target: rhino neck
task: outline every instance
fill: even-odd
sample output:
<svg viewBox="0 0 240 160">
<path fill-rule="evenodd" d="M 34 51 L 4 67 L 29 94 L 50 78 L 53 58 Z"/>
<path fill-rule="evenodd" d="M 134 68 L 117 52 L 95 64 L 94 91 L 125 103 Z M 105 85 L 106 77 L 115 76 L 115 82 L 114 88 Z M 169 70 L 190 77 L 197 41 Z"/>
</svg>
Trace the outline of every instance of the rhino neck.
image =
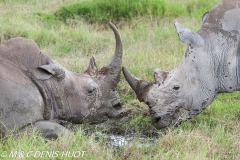
<svg viewBox="0 0 240 160">
<path fill-rule="evenodd" d="M 240 39 L 238 42 L 238 45 L 236 53 L 236 73 L 235 71 L 236 75 L 236 79 L 237 83 L 236 81 L 238 87 L 237 88 L 238 92 L 240 89 Z"/>
<path fill-rule="evenodd" d="M 28 75 L 35 85 L 36 85 L 40 92 L 44 101 L 44 111 L 43 118 L 47 120 L 52 119 L 64 119 L 63 115 L 64 115 L 65 110 L 64 105 L 65 107 L 64 102 L 65 97 L 64 94 L 64 90 L 63 86 L 65 85 L 65 81 L 64 80 L 60 81 L 58 81 L 53 77 L 52 77 L 49 79 L 45 80 L 41 80 L 36 78 L 29 72 L 28 71 Z"/>
<path fill-rule="evenodd" d="M 226 92 L 229 93 L 240 90 L 240 44 L 236 45 L 237 43 L 235 37 L 220 40 L 219 36 L 220 37 L 225 36 L 220 31 L 217 36 L 219 37 L 207 42 L 205 48 L 194 52 L 193 50 L 189 49 L 192 54 L 186 53 L 185 57 L 180 64 L 178 68 L 181 72 L 177 71 L 183 75 L 185 75 L 182 73 L 186 72 L 187 77 L 182 78 L 183 81 L 187 81 L 188 86 L 188 90 L 185 94 L 189 95 L 188 100 L 190 102 L 188 115 L 186 119 L 189 119 L 196 116 L 208 107 L 218 94 Z M 222 46 L 216 45 L 221 41 Z M 232 33 L 228 35 L 233 35 Z M 216 46 L 216 48 L 212 47 Z"/>
<path fill-rule="evenodd" d="M 208 65 L 209 69 L 215 75 L 215 80 L 217 83 L 217 89 L 216 87 L 218 93 L 227 92 L 233 92 L 240 89 L 240 47 L 239 43 L 240 37 L 240 21 L 237 15 L 239 15 L 240 11 L 239 7 L 235 7 L 240 5 L 240 1 L 233 1 L 223 0 L 222 3 L 212 8 L 207 19 L 206 23 L 203 24 L 198 32 L 207 41 L 204 45 L 206 50 L 209 57 L 205 57 L 206 62 L 202 63 L 205 65 Z M 213 62 L 207 64 L 205 63 L 210 60 Z"/>
<path fill-rule="evenodd" d="M 216 46 L 216 44 L 218 44 L 216 48 L 214 50 L 211 56 L 212 57 L 207 57 L 208 59 L 212 59 L 212 63 L 209 64 L 209 69 L 208 73 L 213 74 L 216 87 L 215 89 L 217 93 L 225 93 L 223 92 L 231 93 L 235 91 L 240 90 L 240 46 L 239 41 L 237 37 L 238 33 L 232 32 L 222 31 L 217 34 L 218 38 L 214 38 L 219 42 L 215 43 L 213 39 L 212 46 Z M 223 44 L 220 47 L 219 44 Z M 221 37 L 225 37 L 226 38 L 221 38 Z"/>
<path fill-rule="evenodd" d="M 64 89 L 63 87 L 65 82 L 63 81 L 57 81 L 56 79 L 52 78 L 43 83 L 42 83 L 46 94 L 47 96 L 45 101 L 46 103 L 46 114 L 52 113 L 50 115 L 50 119 L 64 119 L 63 117 L 63 113 L 65 110 L 64 105 L 65 107 L 64 102 L 65 97 L 64 94 Z M 49 111 L 50 109 L 50 113 Z"/>
</svg>

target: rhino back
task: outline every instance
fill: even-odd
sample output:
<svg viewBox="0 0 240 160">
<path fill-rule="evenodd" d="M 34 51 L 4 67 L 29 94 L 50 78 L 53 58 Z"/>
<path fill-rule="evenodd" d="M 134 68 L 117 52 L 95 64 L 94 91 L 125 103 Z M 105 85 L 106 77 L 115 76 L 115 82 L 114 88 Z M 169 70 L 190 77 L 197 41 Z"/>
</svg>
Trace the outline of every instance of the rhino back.
<svg viewBox="0 0 240 160">
<path fill-rule="evenodd" d="M 52 62 L 52 59 L 45 54 L 41 52 L 38 46 L 34 41 L 20 37 L 16 38 L 11 39 L 5 44 L 0 45 L 0 60 L 1 64 L 5 66 L 5 73 L 2 73 L 1 77 L 4 78 L 17 82 L 20 84 L 27 84 L 31 83 L 31 82 L 21 76 L 18 75 L 22 75 L 27 73 L 26 72 L 38 67 Z M 11 75 L 6 73 L 10 71 Z M 2 71 L 3 72 L 4 68 Z"/>
</svg>

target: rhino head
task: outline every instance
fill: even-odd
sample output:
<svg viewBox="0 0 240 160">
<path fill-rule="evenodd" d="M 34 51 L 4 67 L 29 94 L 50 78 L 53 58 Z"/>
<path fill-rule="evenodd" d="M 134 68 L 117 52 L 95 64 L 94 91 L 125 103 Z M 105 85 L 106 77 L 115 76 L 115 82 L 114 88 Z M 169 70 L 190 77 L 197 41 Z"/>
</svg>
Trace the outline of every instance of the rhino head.
<svg viewBox="0 0 240 160">
<path fill-rule="evenodd" d="M 68 70 L 56 62 L 50 59 L 48 60 L 47 64 L 38 67 L 38 71 L 42 70 L 38 77 L 36 73 L 34 75 L 38 80 L 34 80 L 42 94 L 45 101 L 45 113 L 44 115 L 45 119 L 61 119 L 76 123 L 88 122 L 91 123 L 100 123 L 110 118 L 118 117 L 121 112 L 121 105 L 119 96 L 116 90 L 117 85 L 120 81 L 120 77 L 122 61 L 122 44 L 120 35 L 116 27 L 110 22 L 110 26 L 114 33 L 116 41 L 116 46 L 114 55 L 111 61 L 101 69 L 98 68 L 93 57 L 91 58 L 88 66 L 84 73 L 75 73 Z M 39 80 L 39 79 L 43 80 L 45 84 L 39 84 Z"/>
<path fill-rule="evenodd" d="M 93 57 L 90 59 L 89 65 L 86 71 L 85 70 L 85 74 L 89 75 L 93 83 L 91 83 L 88 87 L 88 94 L 94 94 L 96 99 L 94 103 L 89 103 L 92 104 L 87 107 L 89 108 L 93 108 L 97 109 L 94 115 L 90 118 L 92 122 L 93 123 L 101 121 L 105 121 L 108 118 L 112 118 L 117 117 L 120 115 L 121 111 L 121 107 L 120 98 L 116 89 L 118 82 L 119 84 L 121 71 L 122 61 L 122 43 L 120 35 L 116 27 L 111 23 L 110 22 L 110 26 L 114 33 L 116 41 L 115 53 L 111 61 L 105 66 L 98 70 L 95 61 Z"/>
<path fill-rule="evenodd" d="M 85 122 L 90 123 L 100 123 L 110 118 L 118 117 L 121 113 L 121 105 L 119 96 L 116 90 L 117 85 L 120 81 L 120 77 L 122 60 L 122 44 L 120 35 L 116 27 L 110 22 L 110 26 L 114 33 L 116 41 L 116 46 L 114 55 L 111 61 L 101 69 L 98 69 L 93 57 L 92 57 L 86 70 L 82 73 L 76 73 L 70 71 L 41 51 L 37 44 L 33 41 L 22 37 L 12 38 L 4 44 L 0 44 L 0 121 L 0 134 L 12 129 L 25 127 L 30 124 L 41 130 L 45 133 L 56 135 L 58 131 L 62 130 L 62 126 L 54 122 L 60 122 L 57 120 L 62 120 L 78 124 Z"/>
<path fill-rule="evenodd" d="M 202 19 L 202 24 L 200 29 L 195 33 L 175 21 L 175 28 L 181 40 L 188 45 L 185 55 L 179 65 L 173 70 L 169 72 L 163 71 L 160 69 L 154 69 L 154 82 L 148 82 L 132 76 L 123 66 L 123 72 L 126 79 L 136 94 L 138 99 L 148 105 L 150 110 L 150 114 L 152 118 L 152 124 L 159 129 L 172 125 L 176 125 L 185 120 L 193 118 L 204 110 L 214 99 L 219 93 L 226 92 L 231 92 L 239 90 L 239 78 L 240 74 L 239 69 L 240 60 L 239 56 L 240 52 L 239 38 L 240 28 L 240 20 L 236 17 L 240 16 L 239 1 L 231 1 L 223 0 L 223 2 L 216 6 L 210 11 L 205 13 Z"/>
</svg>

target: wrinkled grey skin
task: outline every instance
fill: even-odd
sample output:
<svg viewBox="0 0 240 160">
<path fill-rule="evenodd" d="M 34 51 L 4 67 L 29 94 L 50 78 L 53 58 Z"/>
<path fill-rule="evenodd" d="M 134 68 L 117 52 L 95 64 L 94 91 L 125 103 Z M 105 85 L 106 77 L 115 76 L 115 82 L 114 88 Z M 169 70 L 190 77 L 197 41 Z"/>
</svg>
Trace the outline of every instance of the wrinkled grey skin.
<svg viewBox="0 0 240 160">
<path fill-rule="evenodd" d="M 123 69 L 124 76 L 136 94 L 139 100 L 145 103 L 149 106 L 153 125 L 159 129 L 172 125 L 177 125 L 181 122 L 192 118 L 196 116 L 204 110 L 214 99 L 219 93 L 228 92 L 232 92 L 240 90 L 240 28 L 240 1 L 236 0 L 223 0 L 221 3 L 214 7 L 208 12 L 205 13 L 202 19 L 202 24 L 197 33 L 194 33 L 187 28 L 175 21 L 175 26 L 178 34 L 181 40 L 188 45 L 185 55 L 177 68 L 176 68 L 170 72 L 166 72 L 159 69 L 154 69 L 154 74 L 155 82 L 150 83 L 134 77 L 124 68 Z"/>
<path fill-rule="evenodd" d="M 111 23 L 109 24 L 115 35 L 116 43 L 116 48 L 115 53 L 112 59 L 106 66 L 99 70 L 96 65 L 94 58 L 91 58 L 87 70 L 83 73 L 75 73 L 68 70 L 52 59 L 41 51 L 34 41 L 23 38 L 12 38 L 5 44 L 0 45 L 0 123 L 0 133 L 17 128 L 21 128 L 38 121 L 36 127 L 40 129 L 48 128 L 48 130 L 61 130 L 62 126 L 52 121 L 55 120 L 63 120 L 75 123 L 80 123 L 84 122 L 93 123 L 100 123 L 110 118 L 119 116 L 121 112 L 121 105 L 119 96 L 115 89 L 120 79 L 122 59 L 122 47 L 121 38 L 115 26 Z"/>
</svg>

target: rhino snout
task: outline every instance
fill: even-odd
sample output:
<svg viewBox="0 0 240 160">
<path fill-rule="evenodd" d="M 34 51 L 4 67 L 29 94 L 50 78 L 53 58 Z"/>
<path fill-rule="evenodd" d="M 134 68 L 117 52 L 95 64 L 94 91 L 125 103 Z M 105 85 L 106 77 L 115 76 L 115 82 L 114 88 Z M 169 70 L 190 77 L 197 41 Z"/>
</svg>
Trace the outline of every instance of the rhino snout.
<svg viewBox="0 0 240 160">
<path fill-rule="evenodd" d="M 176 110 L 175 110 L 171 107 L 166 107 L 160 110 L 162 111 L 159 111 L 155 106 L 154 108 L 150 109 L 150 113 L 152 118 L 152 123 L 157 129 L 161 129 L 169 126 L 173 124 L 176 118 L 176 113 L 175 115 Z"/>
<path fill-rule="evenodd" d="M 160 129 L 164 128 L 170 125 L 171 125 L 171 118 L 169 116 L 163 115 L 157 115 L 153 117 L 152 118 L 152 123 L 155 128 Z"/>
<path fill-rule="evenodd" d="M 152 123 L 157 129 L 161 129 L 167 127 L 171 125 L 178 126 L 182 121 L 186 120 L 186 118 L 188 114 L 188 110 L 182 107 L 174 106 L 176 107 L 167 107 L 163 109 L 160 112 L 159 110 L 157 111 L 153 109 L 150 109 L 150 113 L 152 118 Z"/>
<path fill-rule="evenodd" d="M 117 91 L 116 90 L 112 90 L 110 93 L 111 101 L 111 105 L 113 108 L 113 110 L 120 110 L 122 107 L 120 100 L 120 98 Z"/>
<path fill-rule="evenodd" d="M 121 107 L 120 109 L 118 105 L 112 107 L 116 107 L 118 109 L 112 109 L 112 110 L 107 112 L 106 115 L 107 117 L 112 118 L 116 118 L 120 117 L 122 112 Z"/>
<path fill-rule="evenodd" d="M 107 111 L 106 115 L 110 118 L 117 118 L 121 115 L 122 111 L 122 104 L 121 104 L 119 99 L 114 99 L 116 100 L 112 101 L 112 104 L 110 109 L 108 110 Z"/>
</svg>

